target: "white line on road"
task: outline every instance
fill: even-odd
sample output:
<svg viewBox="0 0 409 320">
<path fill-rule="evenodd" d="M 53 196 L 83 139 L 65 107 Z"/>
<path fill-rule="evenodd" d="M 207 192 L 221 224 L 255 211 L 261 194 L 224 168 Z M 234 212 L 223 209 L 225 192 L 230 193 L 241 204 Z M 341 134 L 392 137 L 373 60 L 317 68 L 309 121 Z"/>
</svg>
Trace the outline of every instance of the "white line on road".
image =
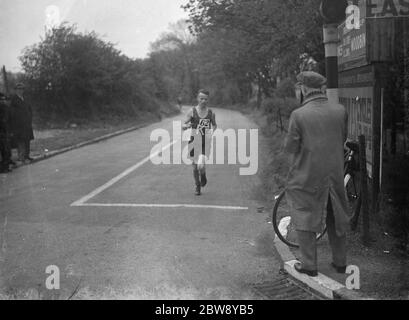
<svg viewBox="0 0 409 320">
<path fill-rule="evenodd" d="M 158 155 L 169 148 L 177 142 L 177 140 L 174 140 L 173 142 L 167 145 L 160 150 L 150 155 L 135 165 L 129 168 L 119 175 L 112 179 L 102 186 L 98 188 L 89 194 L 85 196 L 71 204 L 71 206 L 75 207 L 76 206 L 84 206 L 85 203 L 99 194 L 109 188 L 116 183 L 149 161 L 154 157 Z"/>
<path fill-rule="evenodd" d="M 207 205 L 203 205 L 181 204 L 135 204 L 107 203 L 84 203 L 75 206 L 94 207 L 115 207 L 144 208 L 191 208 L 208 209 L 231 210 L 247 210 L 250 208 L 246 207 L 227 206 Z"/>
</svg>

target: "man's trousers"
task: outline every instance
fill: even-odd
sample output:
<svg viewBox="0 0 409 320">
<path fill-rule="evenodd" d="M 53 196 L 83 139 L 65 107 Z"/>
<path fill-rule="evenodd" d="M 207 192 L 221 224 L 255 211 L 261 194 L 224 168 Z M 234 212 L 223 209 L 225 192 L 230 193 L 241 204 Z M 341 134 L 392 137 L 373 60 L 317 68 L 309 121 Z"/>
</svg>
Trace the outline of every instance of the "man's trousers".
<svg viewBox="0 0 409 320">
<path fill-rule="evenodd" d="M 341 237 L 337 235 L 335 225 L 335 220 L 331 201 L 329 198 L 328 203 L 326 224 L 329 241 L 332 251 L 332 255 L 333 263 L 337 266 L 341 267 L 346 266 L 346 234 Z M 318 270 L 317 261 L 317 246 L 316 233 L 312 232 L 301 231 L 297 231 L 297 234 L 300 247 L 301 258 L 302 268 L 309 270 Z"/>
<path fill-rule="evenodd" d="M 10 163 L 11 159 L 11 152 L 9 140 L 7 137 L 1 137 L 0 135 L 0 144 L 1 164 L 1 169 L 6 169 Z"/>
<path fill-rule="evenodd" d="M 30 140 L 19 140 L 17 141 L 18 159 L 19 161 L 23 161 L 28 159 L 30 155 Z"/>
</svg>

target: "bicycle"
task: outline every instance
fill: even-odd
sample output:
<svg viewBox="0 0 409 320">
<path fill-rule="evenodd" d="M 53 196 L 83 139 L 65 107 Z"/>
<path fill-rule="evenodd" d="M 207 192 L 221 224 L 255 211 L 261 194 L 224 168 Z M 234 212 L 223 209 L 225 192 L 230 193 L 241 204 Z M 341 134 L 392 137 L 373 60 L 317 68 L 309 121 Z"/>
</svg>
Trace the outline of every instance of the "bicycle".
<svg viewBox="0 0 409 320">
<path fill-rule="evenodd" d="M 356 156 L 358 152 L 359 146 L 356 142 L 347 142 L 346 145 L 347 149 L 346 149 L 344 165 L 344 185 L 346 190 L 349 210 L 348 214 L 351 222 L 351 229 L 355 230 L 357 226 L 361 204 L 360 187 L 359 180 L 356 174 L 359 169 L 358 163 Z M 272 213 L 272 222 L 274 230 L 279 239 L 287 245 L 291 247 L 298 248 L 296 231 L 291 221 L 290 209 L 285 196 L 285 190 L 275 197 L 275 202 Z M 322 233 L 317 233 L 317 241 L 321 239 L 326 233 L 326 227 L 324 226 Z"/>
<path fill-rule="evenodd" d="M 356 156 L 359 151 L 359 144 L 355 142 L 347 142 L 346 145 L 349 149 L 346 155 L 344 181 L 344 185 L 346 189 L 347 196 L 349 208 L 348 214 L 349 214 L 351 230 L 355 231 L 358 225 L 359 216 L 362 202 L 360 186 L 360 180 L 359 171 L 360 173 L 359 162 Z"/>
</svg>

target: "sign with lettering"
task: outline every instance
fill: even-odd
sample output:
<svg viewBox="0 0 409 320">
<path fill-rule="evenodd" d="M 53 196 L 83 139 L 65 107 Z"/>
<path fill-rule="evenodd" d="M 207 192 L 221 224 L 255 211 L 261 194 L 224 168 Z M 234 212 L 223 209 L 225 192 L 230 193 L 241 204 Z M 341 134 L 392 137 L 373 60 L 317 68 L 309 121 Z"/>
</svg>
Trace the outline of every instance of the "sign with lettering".
<svg viewBox="0 0 409 320">
<path fill-rule="evenodd" d="M 361 18 L 382 18 L 405 17 L 409 17 L 409 0 L 353 0 L 353 4 L 359 8 L 359 14 Z"/>
<path fill-rule="evenodd" d="M 351 8 L 350 13 L 345 22 L 338 26 L 339 37 L 338 54 L 338 66 L 340 71 L 342 71 L 364 66 L 374 62 L 388 62 L 393 58 L 395 49 L 393 41 L 393 18 L 409 17 L 409 0 L 354 0 Z M 355 21 L 359 18 L 359 22 Z"/>
<path fill-rule="evenodd" d="M 366 45 L 367 37 L 365 19 L 361 19 L 360 28 L 356 29 L 347 28 L 345 23 L 341 24 L 338 28 L 340 42 L 338 46 L 338 66 L 340 71 L 341 71 L 358 67 L 363 66 L 368 64 L 367 57 L 367 43 Z"/>
<path fill-rule="evenodd" d="M 358 137 L 363 134 L 366 138 L 366 152 L 368 173 L 369 177 L 372 177 L 373 165 L 373 115 L 374 93 L 374 87 L 357 87 L 355 88 L 340 88 L 339 91 L 340 103 L 345 106 L 348 113 L 348 139 L 358 141 Z"/>
<path fill-rule="evenodd" d="M 365 16 L 368 18 L 378 18 L 399 17 L 409 17 L 409 0 L 365 0 Z"/>
</svg>

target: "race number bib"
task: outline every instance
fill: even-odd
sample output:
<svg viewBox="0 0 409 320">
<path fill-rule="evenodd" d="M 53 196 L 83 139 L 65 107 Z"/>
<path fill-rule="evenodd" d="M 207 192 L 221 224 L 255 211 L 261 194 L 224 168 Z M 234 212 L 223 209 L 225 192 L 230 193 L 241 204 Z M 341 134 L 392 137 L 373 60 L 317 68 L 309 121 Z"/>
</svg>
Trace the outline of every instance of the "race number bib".
<svg viewBox="0 0 409 320">
<path fill-rule="evenodd" d="M 210 119 L 200 119 L 198 127 L 198 131 L 203 135 L 206 133 L 206 130 L 210 130 Z"/>
</svg>

